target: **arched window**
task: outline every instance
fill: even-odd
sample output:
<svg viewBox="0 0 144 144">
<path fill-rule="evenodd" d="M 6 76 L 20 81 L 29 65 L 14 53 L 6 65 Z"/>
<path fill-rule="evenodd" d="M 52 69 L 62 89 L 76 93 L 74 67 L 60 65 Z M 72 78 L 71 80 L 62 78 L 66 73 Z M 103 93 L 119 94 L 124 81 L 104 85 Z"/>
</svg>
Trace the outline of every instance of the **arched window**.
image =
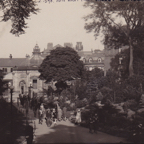
<svg viewBox="0 0 144 144">
<path fill-rule="evenodd" d="M 100 58 L 98 58 L 98 63 L 102 62 L 102 59 Z"/>
<path fill-rule="evenodd" d="M 89 58 L 89 63 L 92 63 L 93 59 L 91 58 Z"/>
</svg>

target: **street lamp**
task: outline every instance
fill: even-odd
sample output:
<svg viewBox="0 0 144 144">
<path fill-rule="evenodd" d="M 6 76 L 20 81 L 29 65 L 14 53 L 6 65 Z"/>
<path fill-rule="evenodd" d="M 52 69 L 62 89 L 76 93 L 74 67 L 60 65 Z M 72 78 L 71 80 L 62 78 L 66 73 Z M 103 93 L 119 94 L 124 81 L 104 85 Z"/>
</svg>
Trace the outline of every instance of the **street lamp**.
<svg viewBox="0 0 144 144">
<path fill-rule="evenodd" d="M 8 84 L 9 91 L 10 89 L 11 99 L 11 139 L 13 143 L 13 116 L 12 103 L 13 103 L 12 98 L 14 88 L 11 83 L 10 81 Z"/>
</svg>

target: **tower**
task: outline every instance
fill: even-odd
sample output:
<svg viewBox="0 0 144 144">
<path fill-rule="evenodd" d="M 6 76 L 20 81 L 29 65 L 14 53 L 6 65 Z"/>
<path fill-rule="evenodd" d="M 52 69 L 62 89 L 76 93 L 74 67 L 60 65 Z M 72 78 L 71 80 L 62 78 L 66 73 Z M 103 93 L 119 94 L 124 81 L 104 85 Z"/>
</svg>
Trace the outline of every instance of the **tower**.
<svg viewBox="0 0 144 144">
<path fill-rule="evenodd" d="M 76 47 L 77 52 L 78 51 L 82 51 L 83 49 L 83 47 L 82 42 L 77 42 Z"/>
</svg>

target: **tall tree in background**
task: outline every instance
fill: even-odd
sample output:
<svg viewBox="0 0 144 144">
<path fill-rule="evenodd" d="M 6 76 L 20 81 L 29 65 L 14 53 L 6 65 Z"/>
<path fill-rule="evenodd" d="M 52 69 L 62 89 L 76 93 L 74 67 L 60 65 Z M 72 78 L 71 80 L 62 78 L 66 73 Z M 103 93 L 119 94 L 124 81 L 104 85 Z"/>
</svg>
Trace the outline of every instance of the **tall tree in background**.
<svg viewBox="0 0 144 144">
<path fill-rule="evenodd" d="M 59 88 L 60 90 L 61 91 L 67 87 L 67 81 L 70 81 L 77 78 L 81 78 L 83 74 L 84 70 L 84 65 L 82 61 L 80 61 L 80 57 L 74 49 L 68 47 L 64 48 L 59 47 L 51 51 L 50 55 L 49 55 L 45 58 L 40 66 L 39 70 L 40 74 L 40 78 L 46 80 L 46 82 L 56 81 L 55 82 L 57 83 L 55 84 L 58 90 Z"/>
<path fill-rule="evenodd" d="M 98 36 L 100 32 L 103 32 L 103 34 L 112 36 L 115 30 L 119 31 L 118 35 L 122 36 L 126 39 L 121 43 L 124 45 L 128 45 L 130 50 L 129 71 L 129 76 L 131 76 L 134 74 L 133 69 L 133 53 L 134 45 L 138 43 L 139 41 L 143 40 L 144 31 L 144 10 L 143 12 L 144 6 L 144 2 L 142 1 L 134 2 L 130 1 L 126 2 L 118 0 L 112 2 L 100 1 L 90 0 L 92 1 L 87 1 L 84 6 L 86 7 L 90 7 L 93 11 L 93 13 L 85 17 L 85 20 L 89 22 L 85 24 L 85 29 L 89 32 L 95 31 L 94 32 L 96 37 Z M 114 37 L 115 42 L 116 41 L 121 40 Z"/>
<path fill-rule="evenodd" d="M 117 71 L 121 71 L 121 77 L 125 79 L 126 78 L 128 77 L 128 72 L 129 58 L 130 60 L 129 55 L 129 49 L 125 49 L 127 50 L 123 50 L 121 53 L 117 54 L 114 58 L 113 57 L 110 64 L 113 70 Z M 143 52 L 144 43 L 142 42 L 140 42 L 140 43 L 134 46 L 133 57 L 134 58 L 133 63 L 134 74 L 139 75 L 144 75 L 144 50 Z M 119 64 L 119 59 L 122 58 L 121 64 L 121 68 Z"/>
<path fill-rule="evenodd" d="M 12 27 L 10 33 L 14 34 L 14 35 L 18 36 L 25 33 L 25 29 L 27 28 L 27 23 L 24 21 L 29 18 L 31 13 L 36 14 L 37 14 L 37 13 L 39 9 L 36 8 L 36 1 L 32 0 L 0 0 L 0 11 L 1 9 L 3 13 L 2 20 L 2 21 L 6 22 L 10 20 L 11 20 L 12 24 Z"/>
</svg>

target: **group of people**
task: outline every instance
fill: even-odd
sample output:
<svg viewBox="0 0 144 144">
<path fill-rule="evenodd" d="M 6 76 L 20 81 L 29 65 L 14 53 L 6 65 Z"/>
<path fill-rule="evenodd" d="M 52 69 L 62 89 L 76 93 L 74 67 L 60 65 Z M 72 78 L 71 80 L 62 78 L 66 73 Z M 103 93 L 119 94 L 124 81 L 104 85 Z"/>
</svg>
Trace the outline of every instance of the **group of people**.
<svg viewBox="0 0 144 144">
<path fill-rule="evenodd" d="M 47 120 L 46 121 L 47 126 L 50 127 L 53 123 L 55 127 L 56 123 L 57 125 L 57 121 L 58 121 L 65 120 L 63 121 L 67 120 L 67 118 L 66 114 L 67 108 L 65 107 L 64 106 L 62 110 L 58 104 L 57 105 L 55 108 L 49 108 L 45 109 L 42 103 L 40 106 L 40 108 L 38 113 L 39 119 L 39 124 L 42 124 L 43 123 L 43 119 Z"/>
</svg>

